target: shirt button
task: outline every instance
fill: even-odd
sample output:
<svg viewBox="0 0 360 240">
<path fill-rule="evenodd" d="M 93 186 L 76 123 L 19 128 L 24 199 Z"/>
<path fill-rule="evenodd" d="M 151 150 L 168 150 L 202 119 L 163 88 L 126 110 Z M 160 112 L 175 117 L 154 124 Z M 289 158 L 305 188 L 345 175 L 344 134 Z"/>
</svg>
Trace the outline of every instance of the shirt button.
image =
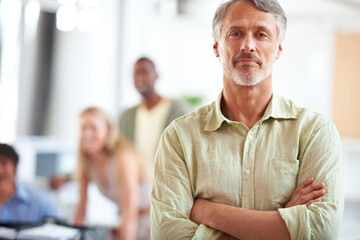
<svg viewBox="0 0 360 240">
<path fill-rule="evenodd" d="M 253 138 L 251 134 L 248 134 L 248 138 L 251 139 Z"/>
<path fill-rule="evenodd" d="M 250 174 L 250 170 L 248 169 L 246 169 L 245 172 L 246 175 L 249 175 Z"/>
</svg>

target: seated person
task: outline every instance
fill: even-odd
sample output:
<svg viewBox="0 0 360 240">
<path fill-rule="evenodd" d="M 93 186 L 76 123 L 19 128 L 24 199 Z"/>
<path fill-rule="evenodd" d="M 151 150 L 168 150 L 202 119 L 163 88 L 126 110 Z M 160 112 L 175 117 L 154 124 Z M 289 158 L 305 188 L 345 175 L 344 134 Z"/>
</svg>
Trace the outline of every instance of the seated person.
<svg viewBox="0 0 360 240">
<path fill-rule="evenodd" d="M 15 181 L 16 170 L 19 159 L 18 155 L 12 147 L 6 144 L 0 144 L 0 217 L 0 223 L 42 223 L 46 217 L 57 218 L 57 213 L 55 207 L 45 195 L 35 191 Z"/>
<path fill-rule="evenodd" d="M 119 237 L 121 240 L 136 239 L 150 239 L 150 222 L 149 218 L 150 208 L 150 193 L 151 189 L 150 178 L 145 169 L 152 169 L 144 167 L 137 153 L 129 142 L 118 132 L 105 113 L 101 110 L 97 108 L 88 108 L 81 113 L 80 118 L 80 134 L 78 156 L 77 176 L 80 187 L 80 199 L 75 216 L 75 225 L 82 225 L 84 221 L 87 199 L 87 187 L 90 181 L 94 181 L 102 194 L 117 204 L 120 209 L 122 221 L 121 226 L 119 226 Z"/>
</svg>

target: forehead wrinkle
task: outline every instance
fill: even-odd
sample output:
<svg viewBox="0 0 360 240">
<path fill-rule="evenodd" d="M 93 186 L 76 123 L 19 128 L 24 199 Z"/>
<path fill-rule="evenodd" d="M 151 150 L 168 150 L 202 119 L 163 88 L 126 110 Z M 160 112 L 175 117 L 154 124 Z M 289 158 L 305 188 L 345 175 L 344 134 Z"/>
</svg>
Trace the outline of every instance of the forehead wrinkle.
<svg viewBox="0 0 360 240">
<path fill-rule="evenodd" d="M 260 30 L 271 31 L 267 26 L 263 25 L 258 25 L 251 28 L 256 30 L 256 31 Z M 232 26 L 231 26 L 227 29 L 232 30 L 245 30 L 248 28 L 244 26 L 234 25 Z"/>
<path fill-rule="evenodd" d="M 245 2 L 237 2 L 230 6 L 226 11 L 222 22 L 220 26 L 220 36 L 221 36 L 224 25 L 233 25 L 237 26 L 244 25 L 242 26 L 251 25 L 254 21 L 258 25 L 262 25 L 266 30 L 267 28 L 270 32 L 272 28 L 266 27 L 270 25 L 269 21 L 271 17 L 271 21 L 274 25 L 275 32 L 279 33 L 279 27 L 277 22 L 277 18 L 271 13 L 265 12 L 256 8 L 256 6 L 252 6 L 256 9 L 250 9 L 250 11 L 244 11 L 240 9 L 234 9 L 240 4 L 245 4 L 243 8 L 248 8 L 250 7 L 249 3 Z"/>
</svg>

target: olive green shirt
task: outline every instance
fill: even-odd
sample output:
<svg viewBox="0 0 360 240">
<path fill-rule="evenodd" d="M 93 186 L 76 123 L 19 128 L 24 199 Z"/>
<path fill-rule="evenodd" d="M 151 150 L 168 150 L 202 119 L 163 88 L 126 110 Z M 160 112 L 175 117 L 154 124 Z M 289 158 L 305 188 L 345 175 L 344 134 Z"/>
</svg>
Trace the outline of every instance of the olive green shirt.
<svg viewBox="0 0 360 240">
<path fill-rule="evenodd" d="M 220 108 L 222 93 L 216 102 L 201 108 L 176 120 L 166 129 L 161 138 L 155 159 L 155 175 L 152 193 L 151 216 L 151 231 L 152 239 L 217 239 L 223 234 L 219 231 L 194 223 L 189 219 L 194 199 L 201 198 L 214 202 L 244 208 L 265 211 L 278 210 L 288 229 L 292 239 L 337 239 L 343 208 L 341 177 L 341 148 L 339 135 L 335 127 L 327 117 L 304 108 L 297 107 L 290 100 L 274 95 L 269 103 L 263 117 L 250 130 L 242 123 L 231 121 L 224 117 Z M 297 187 L 305 180 L 313 176 L 316 182 L 324 182 L 326 193 L 322 198 L 322 202 L 314 203 L 308 207 L 301 205 L 289 208 L 284 208 Z M 241 223 L 242 219 L 233 219 Z"/>
</svg>

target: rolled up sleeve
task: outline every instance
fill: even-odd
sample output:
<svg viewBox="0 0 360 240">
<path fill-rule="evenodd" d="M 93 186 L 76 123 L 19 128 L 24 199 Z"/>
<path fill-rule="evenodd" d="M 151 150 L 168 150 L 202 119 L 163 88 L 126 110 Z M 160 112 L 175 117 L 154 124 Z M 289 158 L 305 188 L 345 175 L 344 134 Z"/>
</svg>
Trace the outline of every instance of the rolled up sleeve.
<svg viewBox="0 0 360 240">
<path fill-rule="evenodd" d="M 341 168 L 341 147 L 340 138 L 334 125 L 329 121 L 312 131 L 309 138 L 304 140 L 304 149 L 299 157 L 301 162 L 297 185 L 299 186 L 304 180 L 310 177 L 314 177 L 316 182 L 324 182 L 325 186 L 326 194 L 321 198 L 321 202 L 311 204 L 308 208 L 304 205 L 278 209 L 281 216 L 286 224 L 292 239 L 337 239 L 343 211 L 343 198 Z"/>
<path fill-rule="evenodd" d="M 189 176 L 188 167 L 184 158 L 182 144 L 177 134 L 176 128 L 171 124 L 163 134 L 161 138 L 155 159 L 154 172 L 154 180 L 151 201 L 151 237 L 156 240 L 167 239 L 195 239 L 208 240 L 217 239 L 223 234 L 213 229 L 209 228 L 204 225 L 199 225 L 193 222 L 189 219 L 194 200 L 191 182 Z"/>
</svg>

